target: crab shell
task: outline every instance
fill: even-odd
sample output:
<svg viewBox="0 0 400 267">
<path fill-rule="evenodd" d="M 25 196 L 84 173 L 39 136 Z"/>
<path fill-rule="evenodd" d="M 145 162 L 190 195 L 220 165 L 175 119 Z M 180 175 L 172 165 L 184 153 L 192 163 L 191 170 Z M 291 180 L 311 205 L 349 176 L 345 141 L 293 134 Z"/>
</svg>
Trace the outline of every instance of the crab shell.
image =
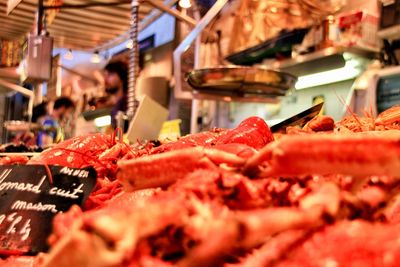
<svg viewBox="0 0 400 267">
<path fill-rule="evenodd" d="M 67 166 L 73 168 L 81 168 L 89 166 L 93 163 L 93 158 L 97 158 L 101 153 L 113 146 L 112 141 L 110 136 L 105 134 L 91 134 L 86 136 L 79 136 L 58 144 L 51 148 L 42 152 L 38 156 L 31 159 L 28 164 L 42 164 Z"/>
</svg>

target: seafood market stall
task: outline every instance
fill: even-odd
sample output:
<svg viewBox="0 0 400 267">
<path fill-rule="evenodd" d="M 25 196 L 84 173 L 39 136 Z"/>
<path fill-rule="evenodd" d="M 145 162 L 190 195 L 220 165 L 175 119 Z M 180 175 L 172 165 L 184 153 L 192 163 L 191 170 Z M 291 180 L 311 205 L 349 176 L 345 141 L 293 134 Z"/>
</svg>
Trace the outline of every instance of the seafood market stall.
<svg viewBox="0 0 400 267">
<path fill-rule="evenodd" d="M 126 144 L 123 140 L 104 134 L 85 135 L 63 142 L 29 160 L 11 157 L 2 159 L 0 186 L 2 192 L 2 209 L 0 229 L 2 238 L 2 266 L 155 266 L 313 266 L 317 264 L 335 264 L 339 266 L 395 266 L 398 258 L 398 219 L 399 133 L 398 133 L 397 107 L 380 114 L 377 118 L 350 116 L 336 123 L 327 116 L 316 116 L 301 129 L 295 126 L 286 129 L 286 133 L 274 133 L 260 117 L 250 117 L 233 129 L 216 129 L 186 136 L 174 142 Z M 373 148 L 374 153 L 365 153 Z"/>
<path fill-rule="evenodd" d="M 173 53 L 175 86 L 171 98 L 175 101 L 187 101 L 191 107 L 192 133 L 163 138 L 154 128 L 166 119 L 166 108 L 149 95 L 139 101 L 136 94 L 139 49 L 137 41 L 138 31 L 145 21 L 138 22 L 143 2 L 127 1 L 133 26 L 121 38 L 130 39 L 132 48 L 128 50 L 130 64 L 127 111 L 118 114 L 118 126 L 110 132 L 86 133 L 53 144 L 44 150 L 14 145 L 0 145 L 0 267 L 188 267 L 205 266 L 226 267 L 337 266 L 396 267 L 400 259 L 400 182 L 400 108 L 397 104 L 398 66 L 383 70 L 371 69 L 360 76 L 359 64 L 364 66 L 375 58 L 377 51 L 358 47 L 336 46 L 328 40 L 315 46 L 316 51 L 302 52 L 303 47 L 293 48 L 293 40 L 302 39 L 308 31 L 292 29 L 263 44 L 244 51 L 232 53 L 217 64 L 200 60 L 206 46 L 223 36 L 215 27 L 234 1 L 218 0 L 204 10 L 181 9 L 185 1 L 176 9 L 168 9 L 165 2 L 149 1 L 154 6 L 177 17 L 191 27 Z M 304 82 L 304 69 L 321 69 L 332 66 L 359 71 L 346 81 L 357 80 L 352 91 L 361 90 L 365 80 L 374 82 L 379 99 L 384 99 L 375 114 L 371 109 L 359 114 L 352 109 L 362 99 L 340 99 L 348 112 L 339 118 L 324 112 L 327 107 L 324 97 L 306 105 L 292 115 L 273 123 L 265 116 L 243 112 L 242 119 L 227 117 L 223 110 L 231 105 L 284 105 Z M 301 19 L 304 11 L 314 18 L 342 7 L 344 1 L 300 1 L 275 1 L 263 11 L 270 16 L 289 13 L 284 22 L 290 24 Z M 253 41 L 260 32 L 248 30 L 261 18 L 250 23 L 247 11 L 265 1 L 239 1 L 237 28 L 244 21 L 250 37 L 234 36 L 239 44 Z M 116 2 L 98 1 L 95 10 L 117 20 L 124 7 L 115 7 Z M 9 129 L 43 127 L 33 123 L 8 122 Z M 30 1 L 18 1 L 14 15 L 29 11 Z M 99 117 L 110 111 L 103 107 L 84 113 L 85 117 Z M 7 81 L 8 86 L 34 98 L 34 91 L 11 86 Z M 67 9 L 83 5 L 77 1 L 64 1 Z M 360 13 L 351 13 L 351 17 L 360 27 Z M 62 25 L 60 21 L 47 27 L 55 32 Z M 202 121 L 206 116 L 217 119 L 215 125 Z M 131 123 L 126 135 L 123 130 L 126 118 Z M 76 45 L 80 43 L 67 36 L 64 42 Z M 79 71 L 72 70 L 87 80 L 94 79 Z M 231 121 L 232 127 L 223 127 L 223 119 Z M 83 43 L 89 47 L 98 42 L 94 39 Z M 346 27 L 342 30 L 349 39 L 353 38 Z M 264 56 L 274 50 L 273 59 Z M 213 58 L 213 54 L 204 55 L 203 60 Z M 235 61 L 237 65 L 226 64 L 225 60 Z M 55 42 L 62 43 L 64 38 L 56 37 Z M 317 82 L 318 76 L 311 76 L 311 82 Z M 55 16 L 65 16 L 62 9 Z M 102 41 L 101 46 L 114 46 Z M 366 22 L 375 21 L 368 15 Z M 317 90 L 312 87 L 303 90 Z"/>
<path fill-rule="evenodd" d="M 174 52 L 174 69 L 188 68 L 182 63 L 191 53 L 195 53 L 195 60 L 190 70 L 195 69 L 230 67 L 234 64 L 242 66 L 279 70 L 298 77 L 298 81 L 285 97 L 268 97 L 253 99 L 238 96 L 232 97 L 232 93 L 227 94 L 215 101 L 216 97 L 205 96 L 196 87 L 194 95 L 190 93 L 193 88 L 186 84 L 184 72 L 175 71 L 176 93 L 183 98 L 194 98 L 192 109 L 191 132 L 208 127 L 232 127 L 251 114 L 258 114 L 271 122 L 280 121 L 309 107 L 316 101 L 323 99 L 325 103 L 324 112 L 339 120 L 345 115 L 346 109 L 342 102 L 349 104 L 348 100 L 354 92 L 352 88 L 357 79 L 379 55 L 380 49 L 380 40 L 378 36 L 379 16 L 378 1 L 326 1 L 313 5 L 308 5 L 301 1 L 294 1 L 289 3 L 276 1 L 272 3 L 257 1 L 240 1 L 236 5 L 231 1 L 209 28 L 221 33 L 218 39 L 202 35 L 202 40 L 199 49 L 194 49 L 199 42 L 195 37 L 199 33 L 193 30 Z M 206 77 L 218 87 L 222 83 L 230 83 L 236 79 L 240 82 L 240 77 L 220 75 Z M 230 34 L 237 28 L 236 34 Z"/>
<path fill-rule="evenodd" d="M 83 3 L 78 3 L 74 1 L 39 1 L 39 7 L 35 1 L 20 1 L 14 8 L 1 14 L 1 20 L 17 21 L 7 26 L 7 30 L 0 32 L 1 38 L 19 38 L 18 42 L 11 43 L 14 48 L 22 42 L 20 36 L 29 32 L 33 34 L 37 33 L 50 36 L 55 48 L 52 52 L 46 52 L 45 55 L 53 54 L 52 64 L 45 59 L 46 66 L 52 65 L 52 77 L 49 81 L 47 77 L 39 81 L 33 81 L 34 101 L 35 105 L 45 101 L 50 102 L 49 107 L 55 99 L 62 96 L 68 96 L 74 101 L 77 107 L 73 120 L 80 121 L 76 118 L 83 111 L 87 111 L 83 117 L 95 122 L 96 127 L 88 131 L 104 131 L 104 123 L 100 119 L 98 124 L 95 119 L 109 117 L 111 108 L 107 107 L 101 112 L 90 113 L 100 101 L 94 105 L 90 98 L 94 95 L 98 99 L 104 98 L 104 78 L 101 77 L 105 63 L 113 56 L 117 57 L 122 47 L 129 52 L 130 59 L 129 78 L 131 104 L 135 101 L 135 105 L 129 104 L 130 109 L 137 104 L 134 93 L 137 73 L 134 69 L 139 67 L 139 58 L 136 49 L 139 45 L 143 45 L 140 41 L 143 36 L 152 38 L 146 40 L 151 43 L 147 48 L 157 48 L 164 45 L 169 46 L 174 39 L 174 28 L 175 18 L 167 14 L 168 12 L 189 24 L 194 24 L 194 20 L 187 16 L 170 8 L 178 1 L 151 1 L 141 2 L 140 9 L 136 2 L 133 7 L 131 1 L 110 1 Z M 84 69 L 75 70 L 68 64 L 71 59 L 89 56 L 90 64 L 82 65 Z M 164 36 L 154 33 L 154 28 L 158 27 L 160 23 L 164 23 Z M 142 83 L 144 88 L 148 87 L 147 82 L 151 85 L 154 79 L 147 79 Z M 15 72 L 21 71 L 20 67 L 15 66 L 19 64 L 13 62 L 11 66 Z M 65 84 L 63 78 L 68 75 L 72 78 L 69 84 Z M 36 10 L 41 17 L 36 21 L 30 19 L 34 17 Z M 168 85 L 165 81 L 165 98 L 167 98 Z M 9 136 L 1 138 L 3 143 L 10 140 Z M 103 115 L 93 118 L 94 113 Z M 11 53 L 12 58 L 20 53 Z M 6 11 L 6 3 L 1 10 Z M 17 78 L 13 83 L 20 83 Z M 74 129 L 79 128 L 70 123 Z M 48 84 L 41 84 L 43 80 Z M 43 63 L 40 68 L 45 68 Z M 25 66 L 22 62 L 19 66 Z M 162 85 L 162 80 L 158 85 Z"/>
</svg>

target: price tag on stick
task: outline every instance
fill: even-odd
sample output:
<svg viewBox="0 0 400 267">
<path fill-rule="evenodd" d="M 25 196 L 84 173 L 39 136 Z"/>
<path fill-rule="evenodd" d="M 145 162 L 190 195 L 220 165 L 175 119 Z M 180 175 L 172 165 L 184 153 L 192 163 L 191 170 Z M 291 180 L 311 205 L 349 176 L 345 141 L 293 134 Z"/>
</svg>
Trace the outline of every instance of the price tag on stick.
<svg viewBox="0 0 400 267">
<path fill-rule="evenodd" d="M 96 172 L 93 168 L 77 169 L 59 166 L 48 166 L 51 172 L 52 178 L 51 180 L 44 165 L 5 165 L 0 167 L 0 254 L 36 254 L 39 252 L 44 252 L 48 250 L 47 239 L 51 233 L 53 217 L 58 213 L 67 211 L 73 205 L 82 205 L 92 191 L 96 183 Z"/>
</svg>

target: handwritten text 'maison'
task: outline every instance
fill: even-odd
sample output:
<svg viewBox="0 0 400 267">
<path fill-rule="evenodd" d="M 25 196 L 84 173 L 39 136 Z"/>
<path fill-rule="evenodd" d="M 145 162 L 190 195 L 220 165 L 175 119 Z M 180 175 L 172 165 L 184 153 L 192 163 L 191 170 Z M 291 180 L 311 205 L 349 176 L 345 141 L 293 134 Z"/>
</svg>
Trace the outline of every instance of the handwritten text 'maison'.
<svg viewBox="0 0 400 267">
<path fill-rule="evenodd" d="M 16 210 L 26 210 L 45 211 L 49 211 L 53 213 L 57 213 L 58 212 L 57 208 L 55 204 L 42 204 L 42 202 L 34 203 L 18 200 L 12 204 L 11 209 Z"/>
</svg>

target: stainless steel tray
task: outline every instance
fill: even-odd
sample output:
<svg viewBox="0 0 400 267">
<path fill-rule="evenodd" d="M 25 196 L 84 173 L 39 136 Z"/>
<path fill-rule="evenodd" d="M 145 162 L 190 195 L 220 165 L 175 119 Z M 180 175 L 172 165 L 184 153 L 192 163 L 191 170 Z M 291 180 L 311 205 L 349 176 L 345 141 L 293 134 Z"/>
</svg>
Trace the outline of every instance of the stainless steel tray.
<svg viewBox="0 0 400 267">
<path fill-rule="evenodd" d="M 15 121 L 8 121 L 4 122 L 4 127 L 9 131 L 23 131 L 36 130 L 40 130 L 42 126 L 40 124 L 27 122 L 25 121 L 19 121 L 13 120 Z"/>
<path fill-rule="evenodd" d="M 191 87 L 201 93 L 232 96 L 241 96 L 245 97 L 251 95 L 257 95 L 267 97 L 277 97 L 286 95 L 294 86 L 297 79 L 296 77 L 290 74 L 260 67 L 228 66 L 223 66 L 223 67 L 196 69 L 186 75 L 186 80 Z"/>
<path fill-rule="evenodd" d="M 19 121 L 16 120 L 12 121 L 8 121 L 4 122 L 4 126 L 7 130 L 12 132 L 25 131 L 40 131 L 42 130 L 47 131 L 51 131 L 55 132 L 57 130 L 55 127 L 49 126 L 42 126 L 41 124 L 28 122 L 26 121 Z"/>
</svg>

